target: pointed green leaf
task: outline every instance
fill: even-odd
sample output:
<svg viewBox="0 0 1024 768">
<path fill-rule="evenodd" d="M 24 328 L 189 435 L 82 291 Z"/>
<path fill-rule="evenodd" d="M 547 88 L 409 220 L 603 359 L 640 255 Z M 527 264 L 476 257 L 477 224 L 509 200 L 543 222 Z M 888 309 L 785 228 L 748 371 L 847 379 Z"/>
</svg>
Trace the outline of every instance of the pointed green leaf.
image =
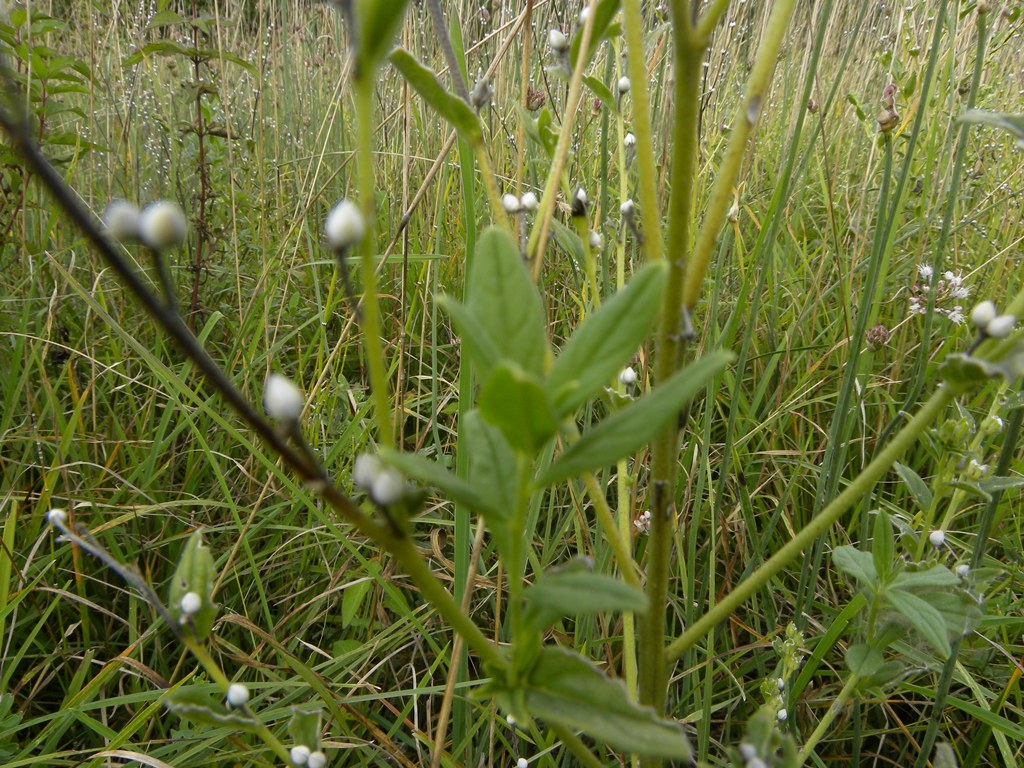
<svg viewBox="0 0 1024 768">
<path fill-rule="evenodd" d="M 392 449 L 382 448 L 379 455 L 383 461 L 399 470 L 407 477 L 428 486 L 438 488 L 448 499 L 465 505 L 481 514 L 492 514 L 496 513 L 484 496 L 469 484 L 436 462 L 419 455 L 400 452 Z"/>
<path fill-rule="evenodd" d="M 968 111 L 959 119 L 959 123 L 989 125 L 1009 131 L 1016 137 L 1018 145 L 1024 148 L 1024 114 L 997 113 L 974 109 Z"/>
<path fill-rule="evenodd" d="M 584 70 L 599 46 L 611 34 L 613 27 L 612 22 L 621 5 L 621 0 L 598 0 L 596 7 L 592 8 L 594 15 L 593 25 L 586 58 L 583 64 Z M 580 24 L 571 42 L 570 53 L 570 60 L 573 66 L 576 66 L 582 41 L 583 26 Z"/>
<path fill-rule="evenodd" d="M 540 475 L 536 481 L 539 487 L 544 487 L 586 471 L 614 464 L 618 460 L 633 453 L 656 436 L 670 420 L 677 418 L 680 409 L 735 357 L 731 352 L 719 350 L 706 355 L 697 362 L 681 370 L 647 395 L 608 417 L 573 444 Z"/>
<path fill-rule="evenodd" d="M 494 226 L 484 231 L 478 242 L 469 277 L 467 308 L 493 342 L 503 357 L 510 359 L 526 372 L 541 375 L 548 350 L 545 315 L 539 292 L 533 283 L 516 244 L 507 232 Z"/>
<path fill-rule="evenodd" d="M 846 545 L 835 548 L 832 553 L 833 564 L 846 575 L 854 578 L 863 586 L 872 586 L 878 584 L 878 573 L 875 567 L 874 559 L 871 553 L 861 551 L 851 545 Z"/>
<path fill-rule="evenodd" d="M 500 429 L 511 446 L 525 452 L 533 453 L 546 443 L 558 430 L 558 422 L 544 389 L 537 378 L 512 365 L 503 362 L 493 371 L 484 384 L 479 397 L 480 412 L 488 422 Z"/>
<path fill-rule="evenodd" d="M 217 614 L 217 607 L 212 598 L 212 591 L 217 574 L 212 553 L 202 540 L 202 531 L 197 529 L 191 536 L 182 550 L 175 573 L 171 582 L 169 594 L 169 609 L 173 618 L 187 628 L 191 628 L 197 639 L 204 640 L 209 633 Z M 201 600 L 199 610 L 187 617 L 182 616 L 181 603 L 187 593 L 195 593 Z"/>
<path fill-rule="evenodd" d="M 891 584 L 894 587 L 909 591 L 920 590 L 953 588 L 959 586 L 960 580 L 950 569 L 942 565 L 937 565 L 925 570 L 911 570 L 905 569 L 896 575 Z"/>
<path fill-rule="evenodd" d="M 393 47 L 394 40 L 402 24 L 409 0 L 354 0 L 354 9 L 357 31 L 355 35 L 356 55 L 356 70 L 353 75 L 357 78 L 374 78 L 377 68 Z"/>
<path fill-rule="evenodd" d="M 598 79 L 592 76 L 584 76 L 583 81 L 608 110 L 616 110 L 616 105 L 615 98 L 608 86 Z"/>
<path fill-rule="evenodd" d="M 482 511 L 488 528 L 503 559 L 508 559 L 511 549 L 508 522 L 516 501 L 516 479 L 517 465 L 515 453 L 498 429 L 486 423 L 478 410 L 474 409 L 465 415 L 460 425 L 469 457 L 469 483 L 488 500 L 488 508 L 493 510 L 489 517 L 487 511 Z M 525 535 L 521 530 L 517 535 Z"/>
<path fill-rule="evenodd" d="M 306 707 L 292 706 L 292 715 L 288 727 L 288 732 L 293 744 L 306 746 L 312 751 L 319 749 L 321 729 L 321 709 L 314 707 Z"/>
<path fill-rule="evenodd" d="M 932 494 L 930 489 L 923 479 L 911 468 L 896 461 L 893 466 L 899 476 L 910 492 L 916 504 L 921 511 L 926 511 L 930 508 L 932 500 Z"/>
<path fill-rule="evenodd" d="M 569 569 L 547 572 L 538 577 L 537 581 L 522 593 L 525 605 L 524 618 L 531 626 L 540 629 L 550 625 L 562 617 L 629 611 L 641 613 L 646 610 L 648 602 L 643 591 L 614 576 L 594 573 L 584 569 Z"/>
<path fill-rule="evenodd" d="M 846 666 L 852 673 L 865 678 L 871 676 L 881 668 L 885 661 L 883 653 L 877 648 L 864 644 L 850 645 L 845 655 Z"/>
<path fill-rule="evenodd" d="M 173 712 L 183 719 L 199 724 L 211 726 L 230 726 L 234 729 L 255 733 L 261 726 L 259 722 L 237 710 L 229 710 L 221 703 L 217 701 L 208 693 L 195 686 L 186 686 L 173 691 L 164 698 L 165 705 Z"/>
<path fill-rule="evenodd" d="M 501 358 L 501 352 L 482 326 L 476 320 L 466 306 L 450 296 L 442 295 L 437 298 L 438 304 L 450 317 L 462 344 L 463 351 L 477 368 L 481 379 L 486 379 Z"/>
<path fill-rule="evenodd" d="M 413 55 L 403 48 L 397 48 L 390 53 L 390 61 L 402 74 L 411 87 L 437 112 L 470 143 L 478 142 L 482 137 L 482 131 L 478 117 L 471 107 L 459 97 L 449 92 L 431 69 L 420 63 Z"/>
<path fill-rule="evenodd" d="M 559 415 L 567 415 L 606 386 L 630 360 L 646 336 L 659 312 L 667 268 L 664 263 L 649 264 L 636 274 L 625 288 L 614 295 L 599 309 L 587 317 L 573 334 L 555 361 L 549 373 L 546 385 Z"/>
<path fill-rule="evenodd" d="M 890 604 L 921 636 L 942 658 L 948 657 L 951 651 L 946 623 L 941 613 L 929 602 L 911 593 L 896 589 L 890 589 L 885 594 L 887 599 Z"/>
<path fill-rule="evenodd" d="M 877 573 L 882 581 L 886 581 L 893 568 L 895 555 L 895 545 L 892 527 L 887 514 L 882 510 L 878 510 L 876 516 L 873 530 L 872 549 L 872 558 Z"/>
</svg>

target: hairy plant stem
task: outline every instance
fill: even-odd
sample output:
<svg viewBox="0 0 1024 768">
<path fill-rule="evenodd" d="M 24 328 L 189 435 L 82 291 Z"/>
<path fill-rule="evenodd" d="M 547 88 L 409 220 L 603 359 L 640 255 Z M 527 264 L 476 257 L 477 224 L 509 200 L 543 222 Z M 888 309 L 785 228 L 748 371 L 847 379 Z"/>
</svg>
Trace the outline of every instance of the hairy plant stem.
<svg viewBox="0 0 1024 768">
<path fill-rule="evenodd" d="M 956 397 L 957 392 L 943 383 L 932 395 L 905 426 L 849 486 L 773 555 L 667 647 L 665 652 L 668 660 L 677 659 L 754 594 L 766 586 L 771 578 L 796 558 L 860 499 L 866 488 L 880 478 L 920 437 L 930 425 Z"/>
<path fill-rule="evenodd" d="M 801 749 L 797 757 L 797 765 L 801 767 L 827 732 L 830 725 L 846 705 L 855 692 L 861 678 L 855 674 L 851 674 L 841 690 Z"/>
<path fill-rule="evenodd" d="M 356 100 L 359 204 L 365 220 L 366 231 L 361 243 L 361 269 L 364 295 L 362 317 L 363 340 L 378 431 L 378 439 L 383 446 L 390 448 L 394 447 L 393 423 L 390 398 L 380 334 L 380 313 L 376 289 L 374 176 L 373 167 L 373 82 L 371 78 L 358 78 L 353 81 Z"/>
</svg>

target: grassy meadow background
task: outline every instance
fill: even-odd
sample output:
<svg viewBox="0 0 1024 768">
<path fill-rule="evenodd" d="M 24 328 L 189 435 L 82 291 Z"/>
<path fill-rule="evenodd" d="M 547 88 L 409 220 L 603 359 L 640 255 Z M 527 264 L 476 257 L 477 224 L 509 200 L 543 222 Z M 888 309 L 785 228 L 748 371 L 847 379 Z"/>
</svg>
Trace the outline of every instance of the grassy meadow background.
<svg viewBox="0 0 1024 768">
<path fill-rule="evenodd" d="M 428 765 L 453 637 L 387 557 L 347 531 L 238 421 L 159 332 L 3 144 L 0 162 L 0 764 L 98 767 L 145 754 L 158 767 L 269 765 L 247 736 L 190 725 L 163 710 L 163 689 L 195 673 L 193 661 L 112 573 L 49 533 L 45 510 L 63 506 L 123 561 L 135 563 L 162 594 L 186 535 L 201 526 L 218 558 L 220 617 L 211 646 L 228 673 L 248 682 L 265 721 L 282 729 L 292 705 L 324 697 L 330 765 Z M 974 2 L 949 3 L 930 99 L 919 101 L 938 1 L 800 3 L 736 193 L 736 217 L 726 225 L 695 321 L 701 349 L 732 348 L 744 355 L 694 406 L 680 457 L 680 511 L 670 624 L 676 634 L 803 526 L 821 506 L 822 465 L 879 213 L 884 164 L 875 122 L 883 87 L 894 81 L 900 115 L 889 194 L 896 191 L 915 116 L 925 110 L 870 312 L 889 337 L 863 356 L 833 486 L 840 487 L 870 459 L 886 426 L 935 387 L 939 361 L 970 344 L 973 330 L 938 314 L 926 337 L 924 316 L 909 313 L 921 264 L 931 264 L 953 175 L 957 129 L 976 49 Z M 354 126 L 343 25 L 331 6 L 295 0 L 180 3 L 30 2 L 54 21 L 14 31 L 38 50 L 32 92 L 45 152 L 97 214 L 111 198 L 179 200 L 193 224 L 171 267 L 189 324 L 255 402 L 269 370 L 286 372 L 310 397 L 304 423 L 309 442 L 345 484 L 356 454 L 372 448 L 366 372 L 348 306 L 321 234 L 324 215 L 340 197 L 355 195 Z M 460 346 L 432 296 L 461 292 L 467 241 L 486 224 L 488 206 L 478 183 L 468 207 L 456 148 L 447 149 L 448 127 L 388 69 L 377 90 L 375 162 L 384 336 L 405 450 L 454 461 Z M 702 761 L 725 766 L 780 659 L 773 643 L 792 620 L 803 630 L 808 657 L 784 727 L 807 736 L 842 687 L 842 651 L 851 635 L 829 635 L 855 591 L 829 564 L 829 548 L 866 540 L 868 512 L 880 508 L 908 522 L 916 513 L 908 488 L 893 473 L 826 538 L 673 668 L 670 713 L 687 724 Z M 1022 763 L 1022 497 L 1013 489 L 1004 496 L 987 554 L 986 619 L 965 642 L 941 717 L 940 735 L 962 758 L 983 737 L 979 766 Z M 944 264 L 971 286 L 964 313 L 983 297 L 1002 303 L 1019 288 L 1024 238 L 1024 157 L 1008 134 L 981 127 L 970 132 Z M 460 19 L 470 80 L 493 69 L 494 101 L 484 120 L 500 188 L 516 190 L 526 3 L 448 0 L 445 10 Z M 909 765 L 932 714 L 939 667 L 923 646 L 910 673 L 885 695 L 846 708 L 815 759 L 827 765 Z M 735 0 L 709 49 L 703 80 L 699 201 L 705 200 L 770 4 Z M 605 237 L 600 273 L 613 291 L 620 196 L 614 115 L 587 93 L 574 135 L 569 175 L 595 200 L 591 222 Z M 572 765 L 557 743 L 532 742 L 461 683 L 443 765 Z M 580 488 L 551 493 L 537 510 L 536 569 L 582 554 L 606 564 L 610 556 Z M 977 107 L 1024 112 L 1024 23 L 1019 2 L 994 11 Z M 561 341 L 580 320 L 585 280 L 568 231 L 556 230 L 542 277 L 551 335 Z M 667 21 L 655 3 L 646 3 L 646 52 L 663 198 L 668 183 L 671 63 Z M 567 85 L 547 71 L 546 30 L 571 27 L 580 3 L 535 2 L 526 71 L 559 123 Z M 438 575 L 454 586 L 470 548 L 450 503 L 434 497 L 415 530 Z M 563 623 L 555 636 L 617 670 L 623 653 L 618 617 Z M 474 587 L 473 616 L 494 637 L 504 608 L 497 560 L 488 549 Z M 411 4 L 401 42 L 440 72 L 445 67 L 426 10 Z M 949 564 L 969 558 L 984 503 L 971 496 L 948 527 Z M 957 459 L 937 432 L 903 458 L 924 479 L 951 471 Z M 961 401 L 950 422 L 1006 413 L 1017 397 L 992 385 Z M 550 164 L 540 145 L 527 138 L 522 188 L 539 191 Z M 210 16 L 203 32 L 183 24 L 159 25 L 161 9 Z M 613 86 L 616 50 L 606 43 L 589 73 Z M 826 28 L 810 106 L 801 97 L 821 25 Z M 173 52 L 196 38 L 218 55 L 199 65 Z M 786 195 L 774 196 L 787 162 L 794 172 Z M 627 274 L 639 257 L 632 237 L 625 251 Z M 634 488 L 644 490 L 644 455 L 638 457 Z M 648 348 L 634 365 L 645 377 Z"/>
</svg>

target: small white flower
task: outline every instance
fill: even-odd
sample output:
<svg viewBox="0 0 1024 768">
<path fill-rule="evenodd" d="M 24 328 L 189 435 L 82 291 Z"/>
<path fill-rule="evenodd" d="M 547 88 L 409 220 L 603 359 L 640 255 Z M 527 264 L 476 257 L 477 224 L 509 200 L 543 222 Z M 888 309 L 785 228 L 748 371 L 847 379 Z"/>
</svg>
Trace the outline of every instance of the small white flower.
<svg viewBox="0 0 1024 768">
<path fill-rule="evenodd" d="M 997 317 L 997 308 L 992 300 L 986 300 L 981 302 L 972 310 L 971 321 L 974 326 L 980 329 L 984 329 L 987 325 Z"/>
<path fill-rule="evenodd" d="M 619 382 L 627 387 L 631 387 L 637 383 L 638 376 L 635 370 L 631 367 L 626 367 L 619 373 Z"/>
<path fill-rule="evenodd" d="M 625 217 L 632 216 L 635 210 L 635 205 L 632 199 L 628 199 L 620 205 L 620 214 Z"/>
<path fill-rule="evenodd" d="M 307 763 L 308 768 L 325 768 L 327 761 L 325 753 L 319 750 L 311 753 L 309 756 Z"/>
<path fill-rule="evenodd" d="M 635 135 L 631 132 L 627 132 L 624 137 L 623 141 L 625 148 L 629 149 L 635 147 L 637 140 Z"/>
<path fill-rule="evenodd" d="M 990 338 L 1001 339 L 1006 338 L 1014 328 L 1016 321 L 1015 316 L 1010 314 L 1004 314 L 996 317 L 989 322 L 985 327 L 985 332 Z"/>
<path fill-rule="evenodd" d="M 513 194 L 507 193 L 502 196 L 502 205 L 505 211 L 509 213 L 517 213 L 521 210 L 522 206 L 520 199 Z"/>
<path fill-rule="evenodd" d="M 591 230 L 589 236 L 589 244 L 592 250 L 600 250 L 603 245 L 603 239 L 599 232 L 595 230 Z"/>
<path fill-rule="evenodd" d="M 957 576 L 961 578 L 965 578 L 969 575 L 970 571 L 970 566 L 967 564 L 961 564 L 956 566 L 955 572 Z"/>
<path fill-rule="evenodd" d="M 184 616 L 191 616 L 199 612 L 202 607 L 202 599 L 198 593 L 194 592 L 187 592 L 181 599 L 179 608 Z"/>
<path fill-rule="evenodd" d="M 528 768 L 529 764 L 528 760 L 521 757 L 516 760 L 516 768 Z"/>
<path fill-rule="evenodd" d="M 244 706 L 249 700 L 249 693 L 248 688 L 244 685 L 239 683 L 235 683 L 230 685 L 226 695 L 226 699 L 229 705 L 234 708 L 239 708 Z"/>
<path fill-rule="evenodd" d="M 956 325 L 963 325 L 966 319 L 962 306 L 958 305 L 951 310 L 947 312 L 947 318 Z"/>
<path fill-rule="evenodd" d="M 945 542 L 945 533 L 940 529 L 936 529 L 929 534 L 928 539 L 932 546 L 936 548 L 941 548 Z"/>
<path fill-rule="evenodd" d="M 105 208 L 102 215 L 102 221 L 109 234 L 118 241 L 138 240 L 140 215 L 139 209 L 135 205 L 124 200 L 113 200 Z"/>
<path fill-rule="evenodd" d="M 538 209 L 539 202 L 536 194 L 531 191 L 528 191 L 521 196 L 520 203 L 522 208 L 527 211 L 534 211 Z"/>
<path fill-rule="evenodd" d="M 549 31 L 548 38 L 548 44 L 551 49 L 557 53 L 563 53 L 568 50 L 569 45 L 568 40 L 563 32 L 556 28 L 554 28 Z"/>
<path fill-rule="evenodd" d="M 377 475 L 372 484 L 370 495 L 376 503 L 382 506 L 389 506 L 401 500 L 406 494 L 406 480 L 399 471 L 392 467 L 384 467 Z"/>
<path fill-rule="evenodd" d="M 629 77 L 623 76 L 618 80 L 617 85 L 618 94 L 623 95 L 629 92 L 631 88 L 631 83 Z"/>
<path fill-rule="evenodd" d="M 354 464 L 353 471 L 353 476 L 354 484 L 361 489 L 369 492 L 372 488 L 374 482 L 385 466 L 376 455 L 368 453 L 362 453 L 357 458 Z"/>
<path fill-rule="evenodd" d="M 917 269 L 920 277 L 926 280 L 930 281 L 934 274 L 934 270 L 932 266 L 925 264 L 919 264 Z"/>
<path fill-rule="evenodd" d="M 48 511 L 47 516 L 47 520 L 50 525 L 57 526 L 62 526 L 66 525 L 68 515 L 63 509 L 55 508 Z"/>
<path fill-rule="evenodd" d="M 271 373 L 266 380 L 264 388 L 263 399 L 265 410 L 271 418 L 281 421 L 296 421 L 301 413 L 304 403 L 303 395 L 299 388 L 286 377 L 276 373 Z"/>
<path fill-rule="evenodd" d="M 365 234 L 365 219 L 356 204 L 347 199 L 343 199 L 333 206 L 326 217 L 324 228 L 325 236 L 330 247 L 339 250 L 350 247 L 361 240 Z"/>
<path fill-rule="evenodd" d="M 951 292 L 951 296 L 956 299 L 965 299 L 969 297 L 971 290 L 970 286 L 963 285 L 959 285 L 954 287 Z"/>
<path fill-rule="evenodd" d="M 187 225 L 184 213 L 176 203 L 168 201 L 157 201 L 145 207 L 141 212 L 138 224 L 139 239 L 148 247 L 157 251 L 162 251 L 180 244 L 185 239 L 187 232 Z"/>
<path fill-rule="evenodd" d="M 310 749 L 304 745 L 296 745 L 291 748 L 290 753 L 290 758 L 293 765 L 300 766 L 307 766 L 311 753 Z"/>
<path fill-rule="evenodd" d="M 786 720 L 788 716 L 788 712 L 785 708 L 781 708 L 777 714 L 777 718 L 780 722 Z"/>
</svg>

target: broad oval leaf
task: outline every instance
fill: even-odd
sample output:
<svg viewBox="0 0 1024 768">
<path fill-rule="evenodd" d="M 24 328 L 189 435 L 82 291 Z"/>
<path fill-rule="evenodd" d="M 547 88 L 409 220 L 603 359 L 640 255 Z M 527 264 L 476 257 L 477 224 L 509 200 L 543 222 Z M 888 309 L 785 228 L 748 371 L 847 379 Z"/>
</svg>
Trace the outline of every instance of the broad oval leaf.
<svg viewBox="0 0 1024 768">
<path fill-rule="evenodd" d="M 536 479 L 538 487 L 545 487 L 585 471 L 607 466 L 633 453 L 656 436 L 671 419 L 677 418 L 680 409 L 718 373 L 735 358 L 731 352 L 719 350 L 704 356 L 697 362 L 681 370 L 645 396 L 608 417 L 573 444 Z"/>
<path fill-rule="evenodd" d="M 878 575 L 872 554 L 868 552 L 864 552 L 850 545 L 844 545 L 834 549 L 832 553 L 833 564 L 843 573 L 854 578 L 862 586 L 875 586 L 878 582 Z"/>
<path fill-rule="evenodd" d="M 525 604 L 524 619 L 537 629 L 548 626 L 564 616 L 596 615 L 601 613 L 630 611 L 640 613 L 647 610 L 648 601 L 643 591 L 615 577 L 579 569 L 568 569 L 548 572 L 540 575 L 535 583 L 522 592 Z"/>
<path fill-rule="evenodd" d="M 886 590 L 885 595 L 889 603 L 921 636 L 942 658 L 948 657 L 951 651 L 946 622 L 939 610 L 927 601 L 911 593 L 896 589 Z"/>
<path fill-rule="evenodd" d="M 288 732 L 293 743 L 305 745 L 312 750 L 318 749 L 320 744 L 321 730 L 321 710 L 315 707 L 309 708 L 305 707 L 293 706 L 291 718 L 288 725 Z"/>
<path fill-rule="evenodd" d="M 895 545 L 892 527 L 887 514 L 882 510 L 878 510 L 873 528 L 872 549 L 871 549 L 874 566 L 882 581 L 887 580 L 893 569 L 895 554 Z"/>
<path fill-rule="evenodd" d="M 1024 114 L 998 113 L 981 110 L 973 109 L 968 111 L 959 119 L 959 123 L 974 124 L 984 124 L 1000 128 L 1009 131 L 1015 136 L 1020 147 L 1024 148 Z"/>
<path fill-rule="evenodd" d="M 477 115 L 465 101 L 448 91 L 437 77 L 434 71 L 420 63 L 413 55 L 403 48 L 397 48 L 390 53 L 390 61 L 398 69 L 409 84 L 421 97 L 470 143 L 478 142 L 482 137 L 482 131 Z"/>
<path fill-rule="evenodd" d="M 882 651 L 875 647 L 861 643 L 849 646 L 845 655 L 846 667 L 854 674 L 866 679 L 875 673 L 886 663 Z"/>
<path fill-rule="evenodd" d="M 546 385 L 559 415 L 567 415 L 609 383 L 629 361 L 646 336 L 659 312 L 667 268 L 664 263 L 649 264 L 637 273 L 625 288 L 617 293 L 595 312 L 587 317 L 571 337 L 551 367 Z"/>
<path fill-rule="evenodd" d="M 960 585 L 960 579 L 950 569 L 943 565 L 936 565 L 925 570 L 901 570 L 895 577 L 891 583 L 893 587 L 909 591 L 920 590 L 929 590 L 955 588 Z"/>
<path fill-rule="evenodd" d="M 450 296 L 443 295 L 438 297 L 438 304 L 450 317 L 461 342 L 464 352 L 477 368 L 482 379 L 486 379 L 501 358 L 501 353 L 495 343 L 477 321 L 466 306 Z"/>
<path fill-rule="evenodd" d="M 509 530 L 509 520 L 515 504 L 517 463 L 515 453 L 498 429 L 485 422 L 478 409 L 473 409 L 464 416 L 460 428 L 463 434 L 465 448 L 468 452 L 469 482 L 488 500 L 488 508 L 494 510 L 490 517 L 482 510 L 489 530 L 501 557 L 507 562 L 511 554 L 511 534 Z M 522 530 L 515 535 L 527 535 Z"/>
<path fill-rule="evenodd" d="M 594 15 L 592 31 L 585 59 L 581 65 L 585 69 L 599 46 L 606 38 L 612 36 L 613 30 L 618 29 L 612 22 L 621 5 L 621 0 L 599 0 L 591 10 Z M 583 28 L 581 24 L 571 42 L 570 55 L 572 64 L 576 67 L 582 42 Z"/>
<path fill-rule="evenodd" d="M 927 512 L 931 505 L 932 499 L 932 493 L 926 482 L 911 468 L 896 461 L 893 466 L 899 476 L 910 492 L 916 504 L 921 511 Z"/>
<path fill-rule="evenodd" d="M 497 366 L 485 382 L 479 397 L 480 412 L 488 422 L 500 429 L 512 447 L 531 454 L 545 444 L 557 431 L 558 423 L 556 415 L 550 404 L 547 394 L 537 378 L 512 365 L 504 363 Z"/>
</svg>

